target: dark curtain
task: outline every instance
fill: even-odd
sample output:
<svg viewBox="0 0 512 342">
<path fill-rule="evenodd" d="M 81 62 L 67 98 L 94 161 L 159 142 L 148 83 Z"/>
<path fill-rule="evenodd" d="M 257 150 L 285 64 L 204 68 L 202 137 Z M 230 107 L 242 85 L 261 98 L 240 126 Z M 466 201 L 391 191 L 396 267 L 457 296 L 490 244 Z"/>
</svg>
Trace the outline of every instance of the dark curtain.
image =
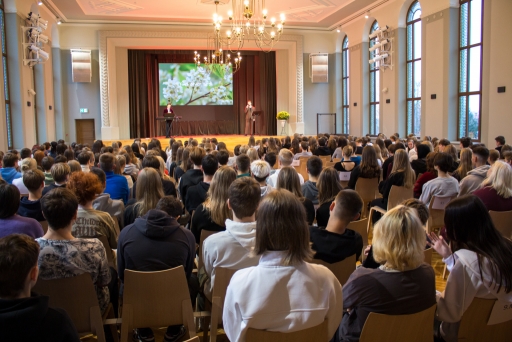
<svg viewBox="0 0 512 342">
<path fill-rule="evenodd" d="M 267 135 L 276 135 L 276 121 L 275 117 L 277 112 L 276 89 L 276 71 L 275 52 L 266 53 L 262 52 L 244 51 L 240 70 L 234 74 L 233 80 L 234 102 L 234 114 L 231 122 L 221 121 L 212 117 L 208 126 L 208 119 L 199 121 L 184 121 L 176 124 L 174 134 L 183 135 L 226 134 L 244 134 L 245 118 L 244 109 L 248 100 L 252 100 L 253 104 L 260 113 L 256 120 L 256 134 Z M 155 119 L 161 116 L 158 100 L 159 95 L 158 82 L 158 63 L 190 63 L 193 59 L 193 50 L 176 50 L 172 51 L 158 50 L 128 50 L 130 138 L 155 137 L 163 134 L 164 123 Z M 206 55 L 203 50 L 200 55 Z M 197 111 L 201 110 L 199 105 Z"/>
</svg>

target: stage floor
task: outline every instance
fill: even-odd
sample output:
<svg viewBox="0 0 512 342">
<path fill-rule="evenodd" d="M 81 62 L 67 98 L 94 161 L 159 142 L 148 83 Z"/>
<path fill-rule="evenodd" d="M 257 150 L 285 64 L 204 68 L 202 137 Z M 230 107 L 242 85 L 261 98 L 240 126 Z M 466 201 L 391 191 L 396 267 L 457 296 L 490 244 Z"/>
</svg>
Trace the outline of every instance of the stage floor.
<svg viewBox="0 0 512 342">
<path fill-rule="evenodd" d="M 220 142 L 224 142 L 226 145 L 229 151 L 233 151 L 234 147 L 239 144 L 242 145 L 247 144 L 249 140 L 249 136 L 239 135 L 215 135 L 209 136 L 202 135 L 198 136 L 179 136 L 173 137 L 177 140 L 182 140 L 182 142 L 191 138 L 195 139 L 201 144 L 202 139 L 206 137 L 211 138 L 215 137 Z M 135 139 L 131 139 L 127 140 L 103 140 L 103 142 L 106 146 L 110 146 L 113 141 L 120 141 L 123 145 L 132 144 Z M 162 146 L 162 150 L 169 146 L 169 139 L 164 137 L 156 137 L 160 142 Z M 254 137 L 256 141 L 269 136 L 265 135 L 256 135 Z M 141 138 L 141 141 L 148 143 L 152 138 Z M 285 136 L 273 136 L 280 138 Z"/>
</svg>

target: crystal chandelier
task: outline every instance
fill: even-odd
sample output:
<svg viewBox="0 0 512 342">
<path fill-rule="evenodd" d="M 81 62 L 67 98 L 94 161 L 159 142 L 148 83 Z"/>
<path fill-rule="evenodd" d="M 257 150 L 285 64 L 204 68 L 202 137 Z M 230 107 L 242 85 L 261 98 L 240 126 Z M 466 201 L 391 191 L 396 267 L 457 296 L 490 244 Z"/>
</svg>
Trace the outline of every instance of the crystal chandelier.
<svg viewBox="0 0 512 342">
<path fill-rule="evenodd" d="M 203 66 L 208 74 L 214 71 L 225 73 L 235 73 L 239 70 L 242 59 L 240 52 L 234 52 L 235 54 L 233 59 L 230 51 L 225 51 L 222 47 L 222 43 L 219 32 L 214 32 L 214 34 L 209 34 L 207 40 L 207 51 L 205 56 L 201 56 L 196 50 L 194 53 L 194 63 L 199 67 Z"/>
</svg>

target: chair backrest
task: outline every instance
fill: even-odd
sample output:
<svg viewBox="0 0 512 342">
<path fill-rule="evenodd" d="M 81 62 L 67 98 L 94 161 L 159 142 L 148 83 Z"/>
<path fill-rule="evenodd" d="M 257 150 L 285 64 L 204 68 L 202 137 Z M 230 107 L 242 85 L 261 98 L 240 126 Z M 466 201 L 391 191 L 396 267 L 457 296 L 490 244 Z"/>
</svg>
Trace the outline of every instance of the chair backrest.
<svg viewBox="0 0 512 342">
<path fill-rule="evenodd" d="M 402 341 L 429 342 L 433 342 L 433 334 L 432 330 L 434 321 L 434 317 L 436 305 L 433 306 L 423 311 L 414 314 L 404 315 L 389 315 L 374 313 L 370 313 L 364 325 L 359 341 L 362 342 L 391 342 Z"/>
<path fill-rule="evenodd" d="M 200 342 L 200 340 L 198 336 L 195 337 L 190 339 L 189 339 L 185 341 L 182 342 Z"/>
<path fill-rule="evenodd" d="M 340 162 L 341 162 L 341 158 L 335 158 L 331 160 L 335 163 Z"/>
<path fill-rule="evenodd" d="M 378 189 L 378 178 L 365 178 L 359 177 L 356 183 L 355 190 L 361 197 L 365 203 L 369 202 L 375 199 L 375 194 Z"/>
<path fill-rule="evenodd" d="M 107 263 L 108 261 L 109 266 L 114 266 L 112 267 L 116 268 L 116 266 L 114 262 L 114 255 L 112 250 L 109 244 L 107 237 L 104 235 L 98 235 L 96 238 L 102 243 L 105 249 L 107 258 Z"/>
<path fill-rule="evenodd" d="M 300 165 L 299 170 L 300 170 L 299 172 L 303 177 L 305 181 L 309 180 L 309 177 L 307 171 L 307 162 L 309 158 L 312 158 L 309 156 L 305 156 L 303 157 L 299 157 Z"/>
<path fill-rule="evenodd" d="M 324 319 L 324 322 L 311 328 L 288 333 L 274 332 L 249 328 L 246 335 L 246 342 L 306 342 L 317 341 L 321 342 L 328 341 L 330 337 L 328 337 L 328 321 Z"/>
<path fill-rule="evenodd" d="M 339 262 L 331 264 L 319 259 L 311 259 L 311 263 L 322 265 L 328 268 L 337 278 L 341 285 L 345 284 L 350 276 L 355 270 L 356 266 L 356 254 L 350 256 Z"/>
<path fill-rule="evenodd" d="M 490 316 L 494 305 L 496 301 L 492 299 L 473 298 L 471 303 L 464 313 L 460 322 L 458 334 L 458 340 L 470 342 L 475 341 L 510 341 L 512 334 L 512 321 L 502 323 L 493 325 L 487 325 Z"/>
<path fill-rule="evenodd" d="M 424 250 L 424 262 L 430 265 L 432 261 L 433 249 L 431 248 L 427 248 L 429 249 Z"/>
<path fill-rule="evenodd" d="M 390 210 L 404 201 L 408 199 L 413 198 L 413 188 L 408 189 L 403 186 L 394 186 L 394 184 L 391 188 L 388 199 L 387 209 L 388 211 Z"/>
<path fill-rule="evenodd" d="M 330 155 L 328 156 L 319 156 L 319 157 L 322 161 L 324 165 L 327 163 L 331 162 L 331 157 Z"/>
<path fill-rule="evenodd" d="M 131 320 L 130 325 L 134 327 L 159 326 L 179 325 L 185 323 L 185 319 L 183 316 L 183 305 L 190 305 L 190 313 L 192 313 L 191 301 L 184 269 L 183 265 L 169 270 L 150 272 L 141 272 L 129 270 L 125 270 L 124 275 L 123 318 L 124 325 L 125 310 L 130 310 L 131 316 Z"/>
<path fill-rule="evenodd" d="M 212 297 L 220 297 L 223 304 L 226 294 L 227 288 L 232 277 L 237 270 L 235 269 L 230 269 L 219 267 L 215 267 L 215 280 L 213 289 L 212 293 Z"/>
<path fill-rule="evenodd" d="M 505 237 L 512 240 L 512 211 L 496 212 L 498 211 L 489 211 L 492 220 L 494 225 L 499 232 Z"/>
<path fill-rule="evenodd" d="M 453 198 L 457 196 L 433 196 L 430 202 L 429 207 L 429 218 L 427 224 L 427 232 L 431 232 L 433 229 L 443 227 L 444 225 L 444 216 L 445 208 Z"/>
<path fill-rule="evenodd" d="M 48 229 L 48 222 L 46 221 L 38 221 L 40 224 L 45 234 L 47 233 Z"/>
<path fill-rule="evenodd" d="M 362 236 L 363 242 L 363 246 L 369 245 L 368 244 L 368 219 L 366 218 L 367 219 L 363 219 L 356 221 L 352 221 L 348 226 L 348 228 L 353 230 L 357 232 Z"/>
<path fill-rule="evenodd" d="M 90 332 L 96 333 L 96 330 L 92 323 L 91 315 L 93 312 L 101 318 L 101 314 L 95 289 L 91 277 L 89 273 L 84 273 L 75 277 L 47 280 L 38 279 L 33 291 L 40 294 L 45 295 L 49 297 L 49 306 L 54 308 L 56 307 L 64 309 L 70 317 L 79 333 Z"/>
<path fill-rule="evenodd" d="M 205 229 L 201 230 L 199 247 L 198 250 L 198 270 L 200 270 L 204 265 L 202 258 L 202 247 L 205 239 L 214 234 L 219 233 L 219 231 L 214 231 L 204 230 Z"/>
</svg>

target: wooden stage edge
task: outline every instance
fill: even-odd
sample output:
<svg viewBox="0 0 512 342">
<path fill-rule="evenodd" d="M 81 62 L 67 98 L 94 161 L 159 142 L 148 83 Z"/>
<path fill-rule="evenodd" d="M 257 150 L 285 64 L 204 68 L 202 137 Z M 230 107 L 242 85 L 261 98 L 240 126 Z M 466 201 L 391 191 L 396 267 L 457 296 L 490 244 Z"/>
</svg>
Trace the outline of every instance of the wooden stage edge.
<svg viewBox="0 0 512 342">
<path fill-rule="evenodd" d="M 218 142 L 224 142 L 226 145 L 229 151 L 233 151 L 234 147 L 239 144 L 241 145 L 248 144 L 249 136 L 239 135 L 196 135 L 192 136 L 180 136 L 172 137 L 178 140 L 182 140 L 183 143 L 190 138 L 196 139 L 200 144 L 203 138 L 217 138 Z M 120 141 L 124 147 L 127 144 L 131 145 L 134 141 L 134 139 L 120 139 L 118 140 L 103 140 L 104 145 L 111 146 L 112 142 L 116 142 Z M 169 145 L 169 138 L 161 137 L 154 137 L 159 140 L 164 151 Z M 267 138 L 271 136 L 266 135 L 255 135 L 254 137 L 256 141 L 262 138 Z M 148 143 L 153 138 L 141 138 L 141 141 Z M 282 138 L 285 136 L 280 136 L 276 135 L 275 138 Z"/>
</svg>

